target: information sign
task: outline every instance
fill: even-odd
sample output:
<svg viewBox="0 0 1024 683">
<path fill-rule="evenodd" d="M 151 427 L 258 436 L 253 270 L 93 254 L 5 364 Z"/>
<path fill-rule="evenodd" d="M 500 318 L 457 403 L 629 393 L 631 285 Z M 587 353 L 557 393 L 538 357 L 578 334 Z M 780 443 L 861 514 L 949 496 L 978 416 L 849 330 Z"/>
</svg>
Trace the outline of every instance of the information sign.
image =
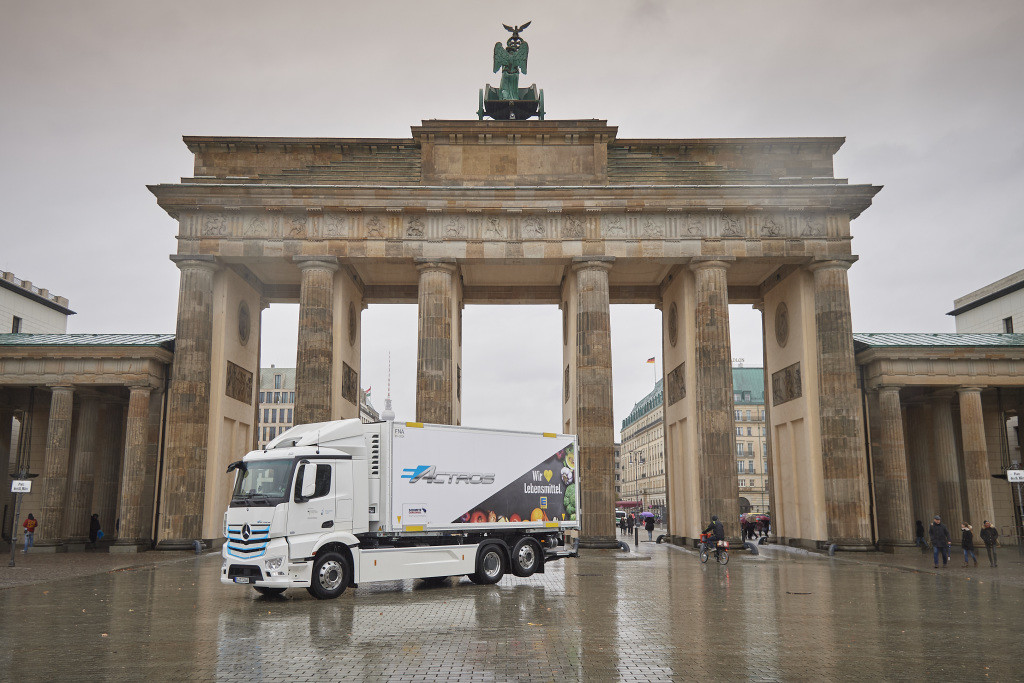
<svg viewBox="0 0 1024 683">
<path fill-rule="evenodd" d="M 1007 470 L 1007 481 L 1013 483 L 1024 483 L 1024 470 Z"/>
<path fill-rule="evenodd" d="M 13 480 L 12 484 L 11 493 L 30 493 L 31 489 L 31 480 Z"/>
</svg>

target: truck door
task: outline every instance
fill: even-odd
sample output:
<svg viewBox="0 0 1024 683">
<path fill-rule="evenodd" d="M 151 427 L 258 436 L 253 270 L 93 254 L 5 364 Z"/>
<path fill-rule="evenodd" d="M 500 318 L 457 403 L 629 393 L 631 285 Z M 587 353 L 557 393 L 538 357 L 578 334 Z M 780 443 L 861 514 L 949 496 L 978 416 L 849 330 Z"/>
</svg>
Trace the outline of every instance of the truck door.
<svg viewBox="0 0 1024 683">
<path fill-rule="evenodd" d="M 311 546 L 319 534 L 329 532 L 335 525 L 334 476 L 334 464 L 328 462 L 302 460 L 296 470 L 295 478 L 292 489 L 291 509 L 288 519 L 288 538 L 307 536 Z M 305 544 L 305 538 L 299 542 Z"/>
</svg>

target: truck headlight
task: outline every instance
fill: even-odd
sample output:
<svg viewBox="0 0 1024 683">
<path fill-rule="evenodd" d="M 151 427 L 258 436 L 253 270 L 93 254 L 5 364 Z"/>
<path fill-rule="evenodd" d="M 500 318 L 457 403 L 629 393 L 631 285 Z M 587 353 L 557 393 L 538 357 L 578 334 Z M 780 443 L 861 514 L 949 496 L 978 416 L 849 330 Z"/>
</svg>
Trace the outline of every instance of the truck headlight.
<svg viewBox="0 0 1024 683">
<path fill-rule="evenodd" d="M 284 561 L 284 557 L 280 557 L 276 558 L 265 560 L 265 565 L 268 571 L 274 571 L 279 569 L 282 565 Z"/>
</svg>

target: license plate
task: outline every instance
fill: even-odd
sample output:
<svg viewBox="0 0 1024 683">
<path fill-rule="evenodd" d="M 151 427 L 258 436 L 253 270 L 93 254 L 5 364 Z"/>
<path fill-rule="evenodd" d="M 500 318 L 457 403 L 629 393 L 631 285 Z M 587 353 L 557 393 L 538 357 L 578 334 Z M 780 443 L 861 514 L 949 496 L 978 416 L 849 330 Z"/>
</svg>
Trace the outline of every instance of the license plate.
<svg viewBox="0 0 1024 683">
<path fill-rule="evenodd" d="M 251 582 L 249 577 L 235 577 L 234 580 L 235 583 L 243 584 L 247 584 Z"/>
</svg>

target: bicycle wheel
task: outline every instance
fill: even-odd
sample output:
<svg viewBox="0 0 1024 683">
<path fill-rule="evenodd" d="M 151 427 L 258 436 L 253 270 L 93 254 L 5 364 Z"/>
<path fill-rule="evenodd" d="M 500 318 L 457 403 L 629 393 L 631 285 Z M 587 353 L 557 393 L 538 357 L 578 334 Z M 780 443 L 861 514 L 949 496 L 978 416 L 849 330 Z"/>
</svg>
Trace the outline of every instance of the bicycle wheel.
<svg viewBox="0 0 1024 683">
<path fill-rule="evenodd" d="M 729 560 L 729 553 L 725 550 L 721 550 L 718 556 L 718 562 L 722 565 L 728 564 Z"/>
<path fill-rule="evenodd" d="M 708 552 L 707 550 L 702 548 L 700 551 L 699 556 L 701 563 L 706 563 L 708 560 Z"/>
</svg>

